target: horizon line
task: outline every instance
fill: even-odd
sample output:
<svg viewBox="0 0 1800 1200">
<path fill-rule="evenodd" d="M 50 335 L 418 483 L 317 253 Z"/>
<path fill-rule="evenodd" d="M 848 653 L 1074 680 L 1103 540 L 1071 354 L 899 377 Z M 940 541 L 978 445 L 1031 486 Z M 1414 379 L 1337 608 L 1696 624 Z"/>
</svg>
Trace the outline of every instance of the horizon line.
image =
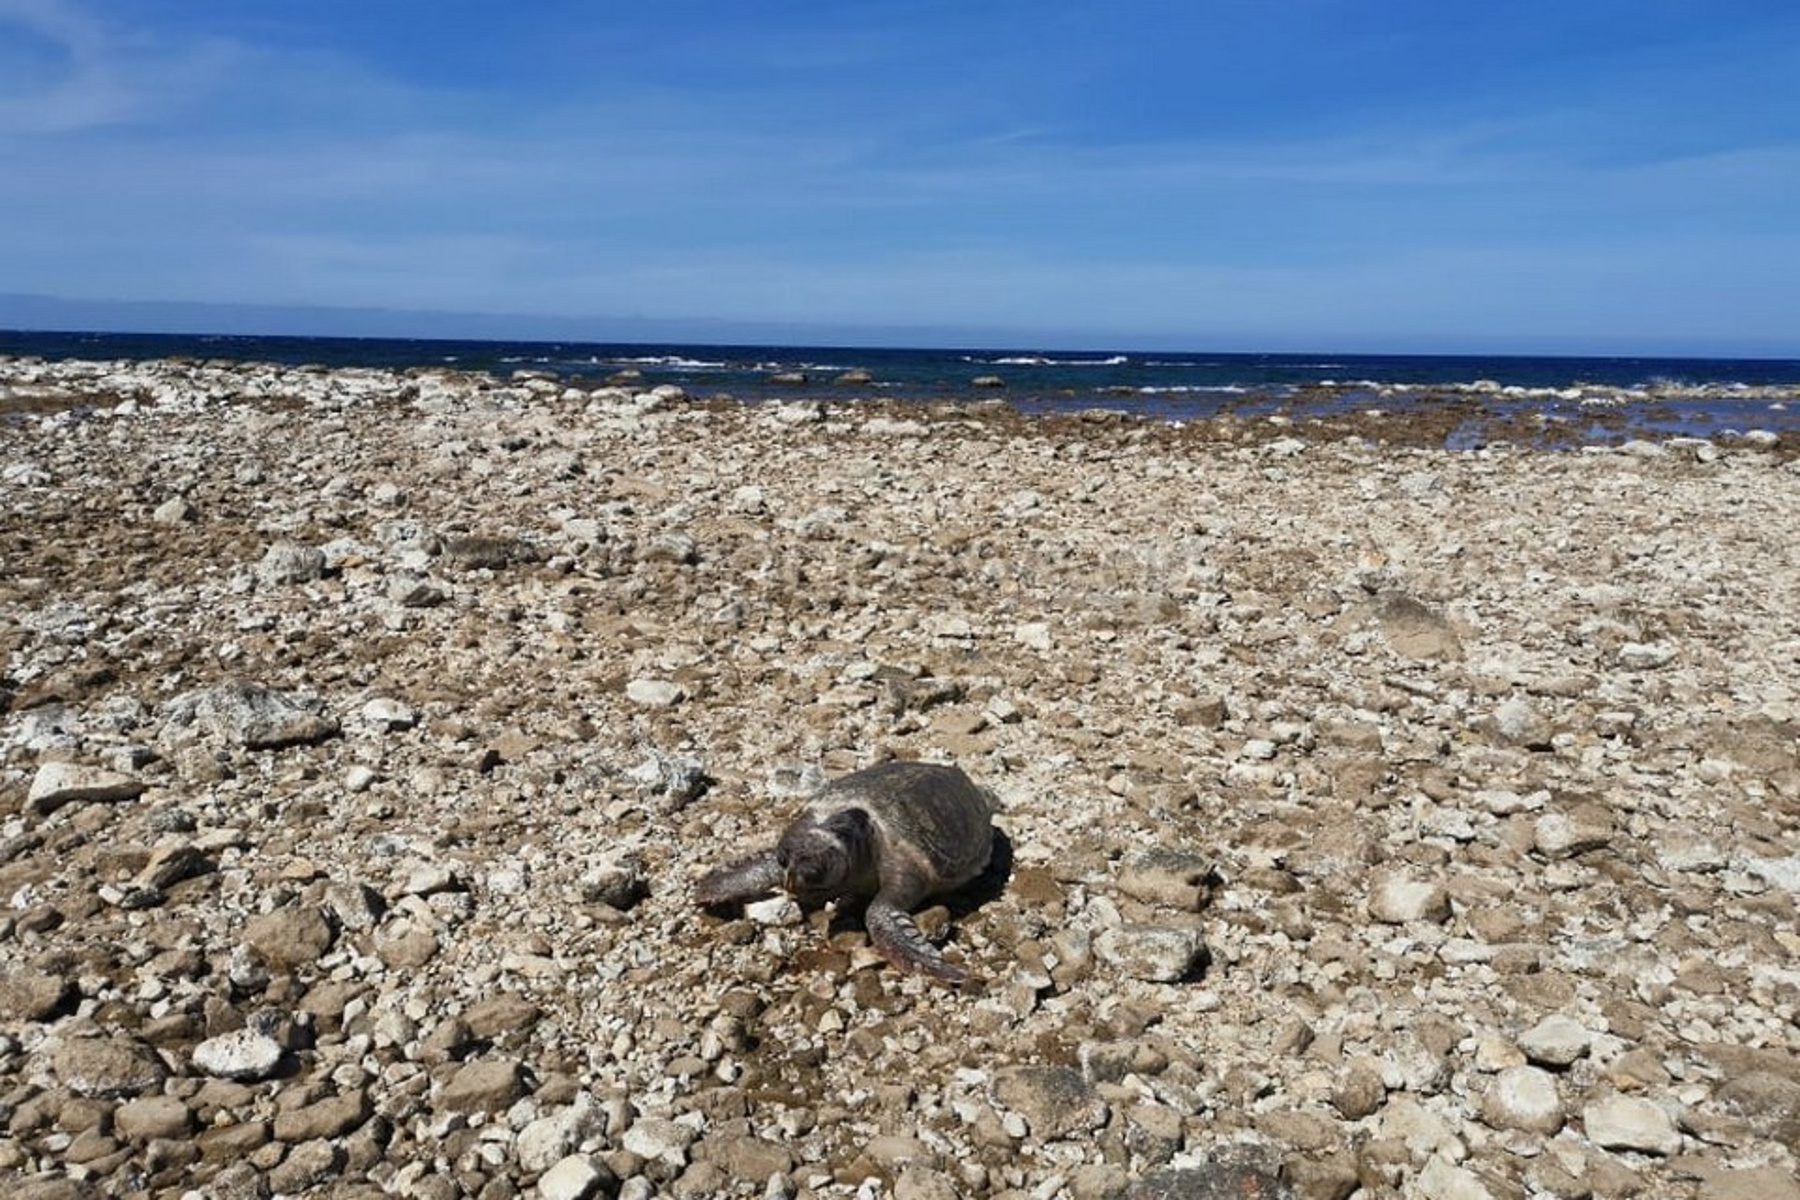
<svg viewBox="0 0 1800 1200">
<path fill-rule="evenodd" d="M 803 347 L 882 350 L 997 350 L 1105 353 L 1201 353 L 1235 355 L 1337 355 L 1351 357 L 1482 358 L 1567 358 L 1800 362 L 1800 352 L 1775 350 L 1750 337 L 1728 349 L 1714 340 L 1669 348 L 1670 334 L 1629 339 L 1616 336 L 1323 334 L 1315 340 L 1288 335 L 1253 335 L 1205 340 L 1167 333 L 1146 333 L 1135 344 L 1128 334 L 1019 329 L 1002 326 L 942 326 L 871 322 L 758 321 L 725 317 L 581 316 L 469 312 L 376 306 L 175 300 L 75 299 L 38 293 L 0 293 L 0 332 L 23 334 L 215 338 L 265 338 L 608 345 L 693 345 L 727 347 Z"/>
</svg>

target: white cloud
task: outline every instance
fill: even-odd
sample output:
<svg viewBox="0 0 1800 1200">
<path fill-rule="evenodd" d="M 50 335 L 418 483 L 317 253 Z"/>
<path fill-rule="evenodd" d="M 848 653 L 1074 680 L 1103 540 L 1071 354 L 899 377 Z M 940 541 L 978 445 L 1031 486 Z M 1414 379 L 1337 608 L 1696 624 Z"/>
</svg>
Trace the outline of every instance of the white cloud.
<svg viewBox="0 0 1800 1200">
<path fill-rule="evenodd" d="M 21 29 L 42 49 L 26 79 L 0 81 L 0 271 L 15 288 L 77 294 L 534 312 L 1031 326 L 1131 331 L 1329 329 L 1355 322 L 1402 331 L 1501 320 L 1516 328 L 1689 321 L 1767 326 L 1779 305 L 1760 283 L 1724 304 L 1694 297 L 1738 272 L 1758 279 L 1800 259 L 1779 237 L 1800 156 L 1792 146 L 1651 159 L 1597 158 L 1587 134 L 1614 118 L 1534 107 L 1502 116 L 1406 112 L 1331 138 L 1315 123 L 1146 141 L 1076 144 L 1024 112 L 1018 124 L 938 121 L 872 102 L 796 115 L 793 96 L 734 106 L 762 84 L 722 90 L 688 79 L 594 74 L 526 93 L 460 75 L 429 84 L 394 60 L 360 59 L 344 48 L 230 42 L 165 26 L 153 32 L 105 23 L 75 0 L 0 0 L 0 38 Z M 1712 233 L 1762 234 L 1728 246 Z"/>
<path fill-rule="evenodd" d="M 207 38 L 180 45 L 168 45 L 149 32 L 120 27 L 96 17 L 87 7 L 68 0 L 0 0 L 0 38 L 10 34 L 26 45 L 35 42 L 46 67 L 38 84 L 0 95 L 0 136 L 50 136 L 75 134 L 149 120 L 177 110 L 198 95 L 206 94 L 231 72 L 241 56 L 239 49 L 222 40 Z"/>
<path fill-rule="evenodd" d="M 136 96 L 113 63 L 107 30 L 82 9 L 59 0 L 0 0 L 0 37 L 9 25 L 53 46 L 59 60 L 52 81 L 34 93 L 0 96 L 0 133 L 43 134 L 64 133 L 114 122 L 129 114 L 137 104 Z"/>
</svg>

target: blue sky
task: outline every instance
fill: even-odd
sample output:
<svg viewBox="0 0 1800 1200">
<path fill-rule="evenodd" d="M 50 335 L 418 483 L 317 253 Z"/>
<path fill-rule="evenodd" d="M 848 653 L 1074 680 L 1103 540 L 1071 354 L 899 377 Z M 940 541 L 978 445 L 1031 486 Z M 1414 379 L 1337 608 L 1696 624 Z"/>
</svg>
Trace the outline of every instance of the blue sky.
<svg viewBox="0 0 1800 1200">
<path fill-rule="evenodd" d="M 835 0 L 477 3 L 460 0 L 0 0 L 0 293 L 269 306 L 321 306 L 590 318 L 602 338 L 612 317 L 779 323 L 823 340 L 913 329 L 1024 344 L 1259 349 L 1800 354 L 1800 5 L 1790 0 L 1380 0 L 1030 0 Z"/>
</svg>

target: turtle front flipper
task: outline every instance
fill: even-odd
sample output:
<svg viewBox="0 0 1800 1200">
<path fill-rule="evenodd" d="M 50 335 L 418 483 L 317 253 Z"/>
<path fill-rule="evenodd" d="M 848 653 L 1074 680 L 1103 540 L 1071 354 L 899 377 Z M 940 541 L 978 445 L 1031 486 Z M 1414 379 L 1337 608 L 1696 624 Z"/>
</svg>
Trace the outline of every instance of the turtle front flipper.
<svg viewBox="0 0 1800 1200">
<path fill-rule="evenodd" d="M 782 871 L 774 851 L 770 850 L 714 869 L 701 878 L 695 888 L 696 899 L 704 906 L 746 902 L 771 894 L 782 884 Z"/>
<path fill-rule="evenodd" d="M 871 902 L 865 914 L 864 922 L 874 949 L 893 965 L 903 971 L 924 974 L 953 986 L 968 983 L 972 978 L 967 971 L 947 961 L 938 950 L 926 940 L 909 914 L 904 910 L 879 898 Z"/>
</svg>

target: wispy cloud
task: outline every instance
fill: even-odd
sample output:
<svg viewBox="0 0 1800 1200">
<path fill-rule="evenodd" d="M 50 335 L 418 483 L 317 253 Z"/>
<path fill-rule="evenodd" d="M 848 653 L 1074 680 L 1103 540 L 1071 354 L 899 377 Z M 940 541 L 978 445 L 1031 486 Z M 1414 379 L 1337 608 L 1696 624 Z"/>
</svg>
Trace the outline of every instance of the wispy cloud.
<svg viewBox="0 0 1800 1200">
<path fill-rule="evenodd" d="M 0 0 L 0 45 L 8 45 L 18 62 L 33 65 L 23 85 L 0 91 L 0 136 L 48 136 L 77 134 L 132 124 L 147 124 L 179 109 L 193 98 L 207 95 L 229 76 L 240 51 L 226 40 L 204 37 L 172 45 L 148 31 L 109 22 L 74 0 Z"/>
<path fill-rule="evenodd" d="M 730 5 L 692 2 L 576 21 L 565 38 L 522 18 L 488 50 L 443 29 L 444 48 L 493 70 L 445 69 L 415 36 L 416 9 L 358 8 L 356 37 L 328 22 L 250 22 L 231 5 L 197 1 L 148 30 L 73 0 L 0 0 L 0 61 L 30 64 L 0 85 L 0 279 L 42 292 L 534 311 L 1170 328 L 1185 323 L 1323 328 L 1340 312 L 1424 325 L 1612 320 L 1706 323 L 1726 309 L 1752 323 L 1749 305 L 1700 298 L 1729 286 L 1731 260 L 1747 283 L 1737 296 L 1766 296 L 1764 263 L 1796 264 L 1789 214 L 1800 204 L 1800 137 L 1791 118 L 1759 113 L 1715 132 L 1694 118 L 1668 139 L 1636 118 L 1680 107 L 1642 86 L 1657 58 L 1613 86 L 1571 70 L 1525 70 L 1491 57 L 1480 96 L 1447 91 L 1441 106 L 1386 92 L 1378 61 L 1356 77 L 1304 69 L 1331 63 L 1332 48 L 1264 29 L 1264 53 L 1293 51 L 1286 96 L 1249 69 L 1155 81 L 1159 110 L 1130 95 L 1132 52 L 1149 34 L 1061 2 L 959 27 L 963 6 L 943 4 L 931 29 L 889 5 L 752 21 Z M 1681 103 L 1736 114 L 1725 64 L 1683 75 Z M 1402 44 L 1407 64 L 1432 51 L 1430 28 Z M 1222 71 L 1220 51 L 1200 40 L 1191 54 Z M 1182 54 L 1158 45 L 1156 62 L 1180 66 Z"/>
<path fill-rule="evenodd" d="M 22 47 L 18 58 L 39 58 L 49 79 L 37 88 L 0 95 L 0 133 L 62 133 L 116 122 L 137 108 L 137 96 L 115 65 L 109 36 L 101 22 L 62 0 L 0 0 L 0 36 L 34 44 Z"/>
</svg>

